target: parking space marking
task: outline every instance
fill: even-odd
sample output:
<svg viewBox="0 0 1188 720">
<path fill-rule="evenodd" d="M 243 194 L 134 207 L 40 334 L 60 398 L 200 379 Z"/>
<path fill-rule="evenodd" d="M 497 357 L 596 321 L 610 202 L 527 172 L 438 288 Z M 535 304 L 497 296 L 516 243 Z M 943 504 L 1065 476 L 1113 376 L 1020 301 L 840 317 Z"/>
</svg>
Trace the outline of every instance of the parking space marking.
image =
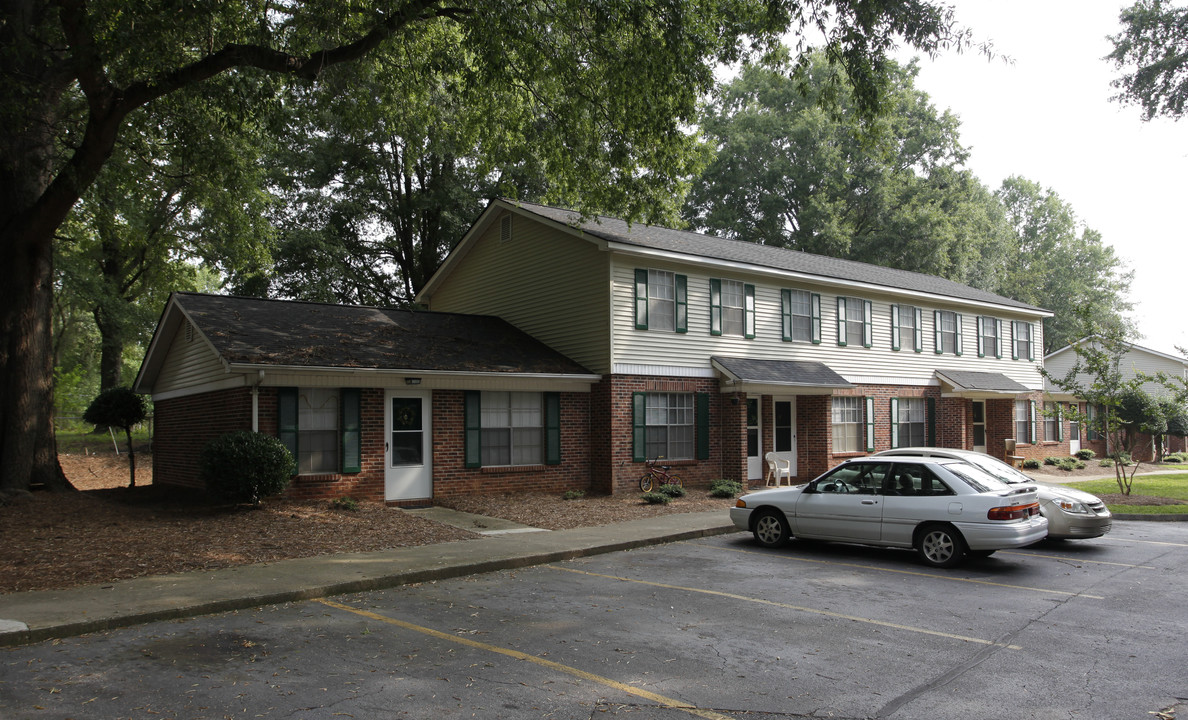
<svg viewBox="0 0 1188 720">
<path fill-rule="evenodd" d="M 1184 543 L 1171 542 L 1155 541 L 1143 540 L 1127 538 L 1111 538 L 1111 540 L 1119 541 L 1124 543 L 1128 542 L 1177 547 L 1188 547 L 1188 544 Z"/>
<path fill-rule="evenodd" d="M 710 595 L 723 598 L 771 606 L 833 618 L 875 625 L 888 628 L 984 645 L 1001 647 L 1012 650 L 1022 650 L 1022 646 L 998 643 L 994 641 L 872 619 L 786 603 L 720 591 L 667 584 L 619 576 L 610 575 L 546 564 L 544 568 L 595 577 L 610 579 L 661 588 Z"/>
<path fill-rule="evenodd" d="M 315 599 L 319 603 L 364 617 L 442 640 L 506 656 L 541 666 L 584 680 L 600 684 L 618 691 L 657 703 L 664 708 L 677 710 L 710 720 L 731 720 L 728 716 L 693 706 L 687 703 L 572 667 L 514 650 L 454 635 L 357 608 L 327 599 Z"/>
<path fill-rule="evenodd" d="M 1004 551 L 999 551 L 999 555 L 1013 555 L 1027 557 L 1034 557 L 1086 564 L 1094 564 L 1116 566 L 1137 569 L 1146 569 L 1155 570 L 1159 568 L 1152 566 L 1127 563 L 1093 560 L 1076 557 L 1043 554 L 1036 552 Z"/>
<path fill-rule="evenodd" d="M 777 555 L 749 550 L 726 548 L 720 548 L 716 549 L 739 553 L 775 557 L 785 560 L 833 566 L 847 567 L 950 581 L 999 587 L 1010 589 L 1100 600 L 1106 599 L 1100 596 L 1083 593 L 1031 587 L 969 578 L 955 577 L 921 572 L 879 567 L 855 563 L 836 562 L 832 561 L 782 555 Z"/>
</svg>

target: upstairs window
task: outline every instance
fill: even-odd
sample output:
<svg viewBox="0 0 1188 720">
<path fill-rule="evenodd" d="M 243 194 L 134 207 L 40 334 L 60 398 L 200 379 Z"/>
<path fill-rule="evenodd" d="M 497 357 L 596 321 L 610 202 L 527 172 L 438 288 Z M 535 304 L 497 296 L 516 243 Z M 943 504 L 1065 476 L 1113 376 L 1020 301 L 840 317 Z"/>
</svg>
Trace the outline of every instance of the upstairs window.
<svg viewBox="0 0 1188 720">
<path fill-rule="evenodd" d="M 838 297 L 837 302 L 838 335 L 837 340 L 839 346 L 857 345 L 870 348 L 872 344 L 872 305 L 870 301 L 856 298 Z"/>
<path fill-rule="evenodd" d="M 755 286 L 736 281 L 720 279 L 710 279 L 710 307 L 711 325 L 710 330 L 712 335 L 736 336 L 748 338 L 755 338 Z"/>
<path fill-rule="evenodd" d="M 908 350 L 916 352 L 923 352 L 923 333 L 922 310 L 916 307 L 896 304 L 891 306 L 892 335 L 891 342 L 893 350 Z"/>
<path fill-rule="evenodd" d="M 1033 327 L 1031 323 L 1016 321 L 1012 323 L 1012 358 L 1016 360 L 1034 360 Z"/>
<path fill-rule="evenodd" d="M 782 289 L 781 294 L 782 328 L 783 341 L 821 343 L 821 327 L 820 320 L 821 312 L 820 295 L 801 290 Z"/>
<path fill-rule="evenodd" d="M 978 340 L 978 357 L 989 357 L 1002 358 L 1002 351 L 1000 339 L 1000 330 L 1001 322 L 996 318 L 979 316 L 977 320 Z"/>
<path fill-rule="evenodd" d="M 960 314 L 955 312 L 934 310 L 935 354 L 947 354 L 962 355 L 962 319 Z"/>
<path fill-rule="evenodd" d="M 666 271 L 647 269 L 635 269 L 635 323 L 636 329 L 644 330 L 648 329 L 683 333 L 687 331 L 687 276 Z"/>
</svg>

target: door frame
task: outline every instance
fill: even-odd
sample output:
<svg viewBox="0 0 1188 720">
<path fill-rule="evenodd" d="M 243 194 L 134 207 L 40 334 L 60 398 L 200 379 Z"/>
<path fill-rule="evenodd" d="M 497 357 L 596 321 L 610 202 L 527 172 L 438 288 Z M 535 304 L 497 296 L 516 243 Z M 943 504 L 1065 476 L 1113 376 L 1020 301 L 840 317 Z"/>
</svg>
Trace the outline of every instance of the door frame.
<svg viewBox="0 0 1188 720">
<path fill-rule="evenodd" d="M 773 444 L 771 449 L 780 458 L 789 462 L 791 477 L 796 477 L 798 473 L 797 406 L 797 396 L 773 396 L 772 409 L 773 414 L 772 431 Z M 776 435 L 780 428 L 775 420 L 778 416 L 777 407 L 779 403 L 788 403 L 790 411 L 790 450 L 780 452 L 776 449 L 779 445 Z"/>
<path fill-rule="evenodd" d="M 743 399 L 748 405 L 745 429 L 747 446 L 747 468 L 748 480 L 753 481 L 762 480 L 766 472 L 764 457 L 763 434 L 763 404 L 761 395 L 749 395 Z M 757 454 L 752 456 L 749 452 L 750 433 L 753 427 L 757 430 Z M 749 425 L 749 405 L 752 401 L 757 404 L 757 426 Z"/>
<path fill-rule="evenodd" d="M 433 497 L 432 394 L 430 390 L 409 391 L 400 389 L 389 389 L 385 391 L 384 410 L 384 493 L 386 502 L 429 499 Z M 394 465 L 392 455 L 392 401 L 397 398 L 416 398 L 421 400 L 422 464 L 417 465 Z"/>
</svg>

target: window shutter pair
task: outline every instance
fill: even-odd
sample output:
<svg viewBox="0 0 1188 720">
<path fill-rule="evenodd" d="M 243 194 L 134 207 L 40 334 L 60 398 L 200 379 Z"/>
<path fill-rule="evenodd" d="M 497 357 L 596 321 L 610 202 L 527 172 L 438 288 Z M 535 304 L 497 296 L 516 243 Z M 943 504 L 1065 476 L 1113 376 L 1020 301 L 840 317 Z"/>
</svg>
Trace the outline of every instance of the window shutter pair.
<svg viewBox="0 0 1188 720">
<path fill-rule="evenodd" d="M 943 354 L 944 350 L 943 345 L 942 319 L 943 315 L 943 311 L 937 310 L 934 313 L 934 345 L 936 354 Z M 959 313 L 954 313 L 955 331 L 954 352 L 957 357 L 963 355 L 963 316 Z"/>
<path fill-rule="evenodd" d="M 471 391 L 464 392 L 464 466 L 468 468 L 478 468 L 482 466 L 481 459 L 482 442 L 481 427 L 481 391 Z M 560 394 L 556 392 L 543 392 L 544 415 L 545 464 L 551 465 L 561 464 Z"/>
<path fill-rule="evenodd" d="M 634 270 L 635 276 L 635 328 L 639 330 L 645 330 L 649 329 L 648 282 L 648 269 L 638 269 Z M 676 332 L 681 333 L 687 332 L 687 275 L 674 274 L 675 312 L 674 326 Z"/>
<path fill-rule="evenodd" d="M 873 306 L 871 301 L 854 298 L 849 298 L 838 296 L 837 301 L 838 317 L 837 330 L 838 328 L 837 345 L 843 347 L 848 345 L 847 337 L 848 309 L 850 303 L 862 302 L 863 316 L 862 334 L 863 338 L 863 346 L 869 348 L 873 346 Z"/>
<path fill-rule="evenodd" d="M 340 390 L 340 415 L 341 473 L 357 473 L 362 471 L 361 429 L 361 390 L 357 388 L 345 388 Z M 299 389 L 295 387 L 278 387 L 278 437 L 296 460 L 298 456 L 299 442 L 298 401 Z"/>
<path fill-rule="evenodd" d="M 722 335 L 722 318 L 721 279 L 711 278 L 709 282 L 710 292 L 710 334 L 716 336 Z M 751 284 L 744 284 L 744 337 L 752 340 L 755 336 L 755 286 Z"/>
<path fill-rule="evenodd" d="M 996 339 L 999 337 L 997 319 L 983 316 L 977 316 L 977 356 L 980 358 L 986 357 L 985 336 L 992 333 Z M 996 357 L 1001 357 L 1001 351 L 998 342 L 995 346 L 996 353 Z"/>
<path fill-rule="evenodd" d="M 809 294 L 810 302 L 810 339 L 813 344 L 821 344 L 821 299 L 818 293 Z M 781 295 L 782 329 L 784 341 L 793 341 L 792 330 L 792 291 L 788 289 L 782 289 Z"/>
<path fill-rule="evenodd" d="M 634 392 L 632 398 L 632 462 L 643 462 L 647 461 L 646 450 L 646 392 Z M 710 396 L 705 393 L 696 393 L 695 398 L 695 455 L 698 460 L 708 460 L 710 455 L 710 420 L 709 416 Z"/>
</svg>

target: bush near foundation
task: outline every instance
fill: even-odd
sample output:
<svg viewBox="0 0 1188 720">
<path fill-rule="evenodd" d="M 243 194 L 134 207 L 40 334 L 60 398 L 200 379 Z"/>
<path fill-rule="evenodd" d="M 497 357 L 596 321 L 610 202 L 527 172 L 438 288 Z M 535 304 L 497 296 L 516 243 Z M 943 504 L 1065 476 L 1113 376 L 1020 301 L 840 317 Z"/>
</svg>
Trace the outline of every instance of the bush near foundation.
<svg viewBox="0 0 1188 720">
<path fill-rule="evenodd" d="M 210 495 L 218 501 L 230 503 L 249 503 L 258 507 L 262 498 L 278 494 L 286 489 L 296 468 L 291 453 L 277 437 L 245 431 L 237 431 L 222 435 L 206 445 L 201 456 L 201 476 Z"/>
</svg>

